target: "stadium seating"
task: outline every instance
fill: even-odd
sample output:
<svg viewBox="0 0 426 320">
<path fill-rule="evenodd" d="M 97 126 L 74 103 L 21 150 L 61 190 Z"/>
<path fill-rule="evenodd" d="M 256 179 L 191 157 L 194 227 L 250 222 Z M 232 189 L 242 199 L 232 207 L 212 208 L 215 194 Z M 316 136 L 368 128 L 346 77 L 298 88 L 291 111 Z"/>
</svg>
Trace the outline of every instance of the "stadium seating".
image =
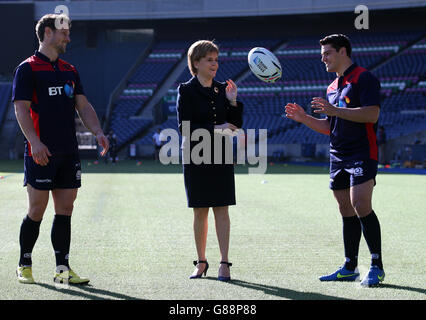
<svg viewBox="0 0 426 320">
<path fill-rule="evenodd" d="M 149 55 L 133 74 L 130 78 L 127 86 L 115 103 L 112 110 L 109 127 L 117 134 L 119 148 L 128 142 L 136 136 L 151 126 L 152 121 L 131 118 L 138 115 L 160 84 L 165 80 L 169 73 L 182 57 L 188 44 L 185 42 L 159 42 L 153 46 L 151 53 Z"/>
<path fill-rule="evenodd" d="M 426 129 L 426 101 L 424 81 L 420 81 L 425 78 L 426 72 L 426 38 L 423 38 L 392 59 L 389 60 L 372 72 L 381 80 L 382 88 L 388 88 L 392 91 L 387 93 L 382 102 L 381 113 L 379 123 L 384 126 L 388 139 L 392 139 L 418 131 Z M 406 42 L 412 40 L 408 34 Z M 413 32 L 413 36 L 420 36 Z"/>
<path fill-rule="evenodd" d="M 142 138 L 138 140 L 137 145 L 152 145 L 153 143 L 153 136 L 155 132 L 159 129 L 161 130 L 166 129 L 173 129 L 177 131 L 178 131 L 177 119 L 168 119 L 168 120 L 162 123 L 151 128 L 149 132 Z"/>
<path fill-rule="evenodd" d="M 86 41 L 86 31 L 76 30 L 72 32 L 71 41 L 67 50 L 62 57 L 65 60 L 76 66 L 79 72 L 85 93 L 90 101 L 94 106 L 100 119 L 106 115 L 106 108 L 108 104 L 109 96 L 125 75 L 127 71 L 133 64 L 147 45 L 147 42 L 117 42 L 109 38 L 106 33 L 99 33 L 96 43 L 96 48 L 88 48 Z"/>
<path fill-rule="evenodd" d="M 0 127 L 3 122 L 7 108 L 10 102 L 11 93 L 11 89 L 12 87 L 11 83 L 6 83 L 0 82 Z"/>
<path fill-rule="evenodd" d="M 128 142 L 130 142 L 135 136 L 138 133 L 142 130 L 149 128 L 153 120 L 125 118 L 123 118 L 118 121 L 113 122 L 110 127 L 117 136 L 117 146 L 121 146 Z"/>
</svg>

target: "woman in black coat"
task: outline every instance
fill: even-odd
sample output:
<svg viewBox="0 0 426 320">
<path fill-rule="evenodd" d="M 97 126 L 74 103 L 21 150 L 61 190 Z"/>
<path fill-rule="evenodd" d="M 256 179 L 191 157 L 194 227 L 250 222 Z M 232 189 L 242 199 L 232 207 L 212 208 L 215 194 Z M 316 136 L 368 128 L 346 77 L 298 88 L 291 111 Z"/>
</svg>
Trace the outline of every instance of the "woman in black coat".
<svg viewBox="0 0 426 320">
<path fill-rule="evenodd" d="M 200 278 L 202 274 L 206 275 L 209 266 L 205 255 L 208 226 L 208 217 L 209 207 L 213 209 L 217 234 L 221 256 L 221 260 L 218 273 L 218 279 L 224 281 L 230 281 L 230 275 L 228 255 L 229 247 L 230 221 L 228 211 L 228 206 L 236 204 L 233 160 L 232 151 L 232 137 L 242 125 L 242 116 L 243 106 L 241 102 L 237 102 L 237 87 L 231 79 L 222 84 L 214 80 L 218 67 L 218 59 L 219 49 L 212 41 L 200 40 L 191 45 L 188 51 L 188 66 L 193 76 L 188 82 L 180 84 L 178 89 L 177 106 L 178 124 L 183 140 L 182 144 L 184 180 L 188 204 L 194 210 L 194 234 L 198 258 L 194 263 L 196 267 L 190 278 Z"/>
</svg>

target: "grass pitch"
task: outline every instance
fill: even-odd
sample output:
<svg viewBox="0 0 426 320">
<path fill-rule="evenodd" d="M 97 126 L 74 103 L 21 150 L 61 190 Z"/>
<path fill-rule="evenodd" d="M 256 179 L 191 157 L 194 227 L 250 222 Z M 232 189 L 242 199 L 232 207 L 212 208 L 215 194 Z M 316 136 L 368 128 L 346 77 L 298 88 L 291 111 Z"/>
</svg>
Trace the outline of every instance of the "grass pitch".
<svg viewBox="0 0 426 320">
<path fill-rule="evenodd" d="M 380 220 L 382 232 L 383 259 L 386 275 L 384 283 L 378 288 L 361 288 L 358 283 L 320 283 L 318 276 L 335 271 L 343 262 L 342 226 L 336 203 L 328 186 L 328 167 L 301 167 L 282 164 L 269 165 L 265 175 L 248 175 L 246 167 L 238 166 L 236 172 L 237 205 L 230 207 L 231 227 L 230 260 L 233 264 L 230 283 L 223 283 L 216 280 L 220 259 L 212 211 L 209 216 L 209 232 L 207 244 L 207 256 L 210 266 L 206 279 L 189 280 L 196 254 L 192 226 L 192 210 L 187 208 L 181 166 L 163 166 L 146 160 L 138 166 L 136 161 L 121 162 L 115 166 L 83 160 L 82 186 L 79 191 L 72 220 L 72 240 L 70 263 L 76 272 L 91 279 L 90 285 L 59 290 L 52 281 L 55 261 L 50 241 L 50 231 L 54 208 L 50 201 L 41 226 L 40 235 L 33 252 L 33 272 L 37 285 L 24 285 L 17 282 L 15 274 L 19 253 L 19 228 L 27 209 L 26 189 L 22 187 L 23 161 L 0 161 L 0 299 L 88 299 L 207 300 L 346 299 L 403 299 L 424 300 L 426 296 L 426 240 L 426 175 L 379 174 L 373 198 L 373 206 Z M 364 239 L 362 239 L 359 257 L 361 277 L 367 272 L 371 259 Z"/>
</svg>

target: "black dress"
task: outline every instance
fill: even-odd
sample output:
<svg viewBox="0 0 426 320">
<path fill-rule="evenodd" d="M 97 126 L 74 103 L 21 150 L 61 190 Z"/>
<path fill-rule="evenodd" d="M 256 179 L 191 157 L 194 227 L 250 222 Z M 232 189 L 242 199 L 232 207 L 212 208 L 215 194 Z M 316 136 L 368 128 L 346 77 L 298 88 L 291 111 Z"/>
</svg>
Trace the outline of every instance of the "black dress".
<svg viewBox="0 0 426 320">
<path fill-rule="evenodd" d="M 214 134 L 214 126 L 229 122 L 241 129 L 243 106 L 242 102 L 237 102 L 237 106 L 231 106 L 226 97 L 226 83 L 221 83 L 214 80 L 211 87 L 203 87 L 195 76 L 189 81 L 182 84 L 178 87 L 177 108 L 178 124 L 183 140 L 182 145 L 184 181 L 188 203 L 188 207 L 213 207 L 235 205 L 236 201 L 235 196 L 234 165 L 226 155 L 226 148 L 232 147 L 232 137 Z M 191 141 L 191 136 L 196 129 L 205 129 L 204 133 L 208 133 L 210 144 L 207 140 Z M 200 150 L 200 143 L 210 146 L 210 154 L 203 153 L 206 149 L 193 153 L 194 147 Z M 219 146 L 222 156 L 215 159 L 215 154 L 220 155 L 215 147 L 214 139 L 221 139 Z M 191 155 L 199 155 L 204 161 L 195 160 Z"/>
</svg>

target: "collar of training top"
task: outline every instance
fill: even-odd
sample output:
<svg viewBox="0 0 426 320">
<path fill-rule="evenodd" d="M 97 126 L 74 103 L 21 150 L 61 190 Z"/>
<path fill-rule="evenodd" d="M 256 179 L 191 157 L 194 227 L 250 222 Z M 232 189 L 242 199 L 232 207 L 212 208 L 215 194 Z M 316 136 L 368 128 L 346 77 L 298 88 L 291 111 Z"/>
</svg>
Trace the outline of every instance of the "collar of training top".
<svg viewBox="0 0 426 320">
<path fill-rule="evenodd" d="M 357 66 L 357 65 L 358 64 L 354 63 L 344 71 L 343 77 L 344 77 L 351 73 Z"/>
<path fill-rule="evenodd" d="M 52 64 L 56 64 L 58 61 L 58 59 L 54 60 L 56 61 L 51 61 L 47 56 L 40 52 L 41 51 L 36 50 L 34 54 L 37 57 L 43 60 L 44 61 L 48 62 Z"/>
</svg>

